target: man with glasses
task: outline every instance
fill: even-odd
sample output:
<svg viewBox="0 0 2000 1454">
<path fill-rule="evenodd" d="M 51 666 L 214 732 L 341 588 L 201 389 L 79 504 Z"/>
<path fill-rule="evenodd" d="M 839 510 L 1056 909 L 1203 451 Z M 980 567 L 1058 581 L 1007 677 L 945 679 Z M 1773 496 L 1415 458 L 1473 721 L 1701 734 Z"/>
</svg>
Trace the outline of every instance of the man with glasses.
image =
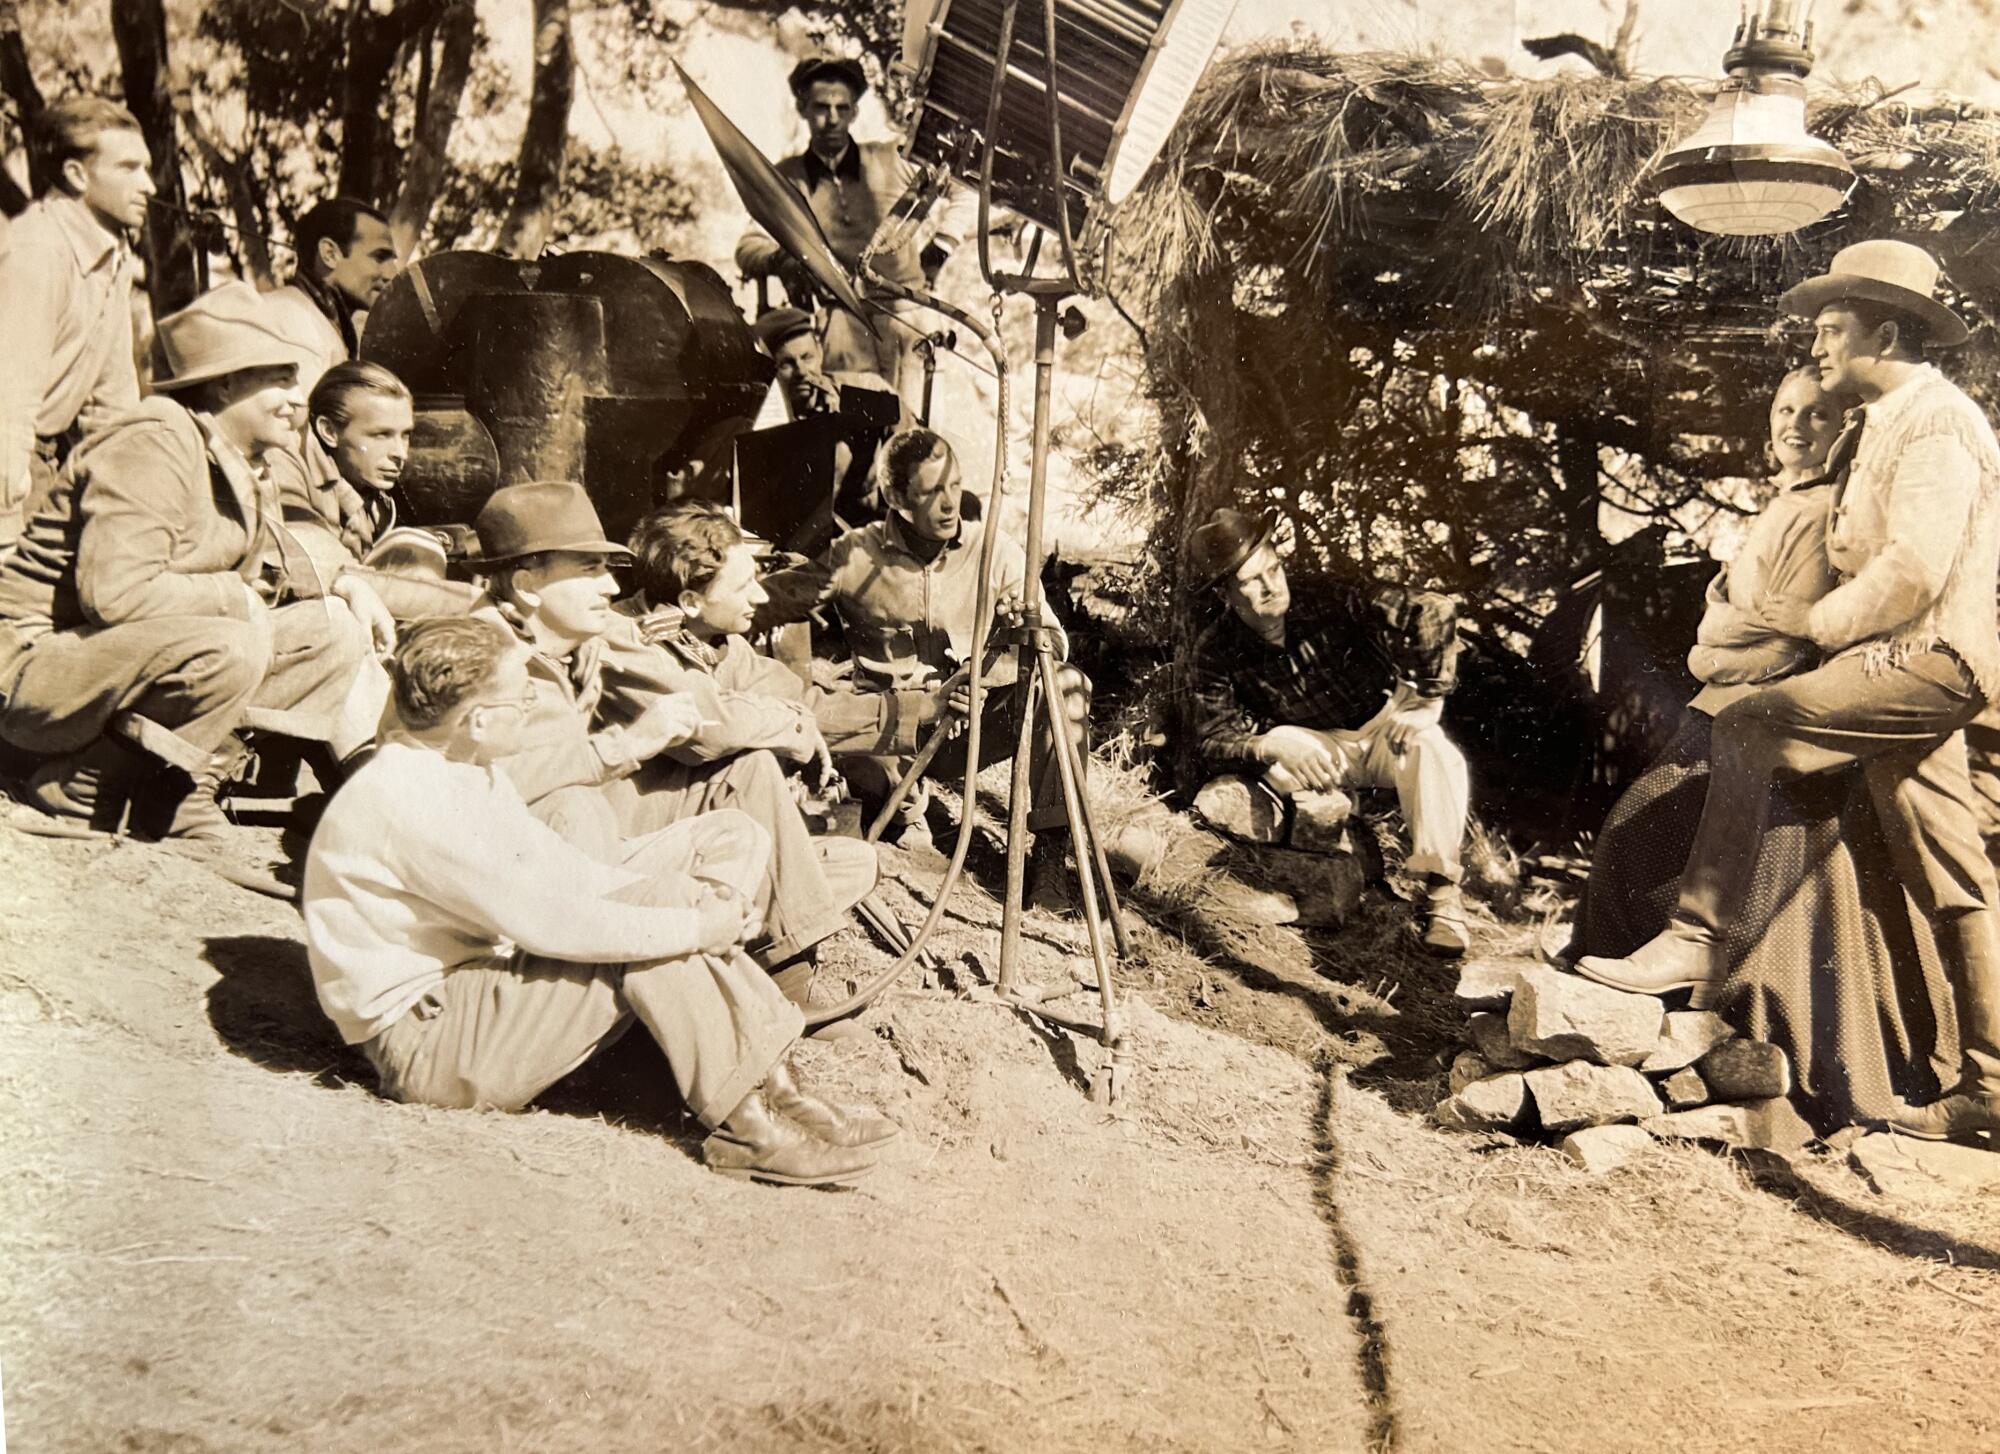
<svg viewBox="0 0 2000 1454">
<path fill-rule="evenodd" d="M 1317 585 L 1311 604 L 1295 611 L 1284 564 L 1273 543 L 1277 519 L 1222 508 L 1196 531 L 1192 540 L 1191 582 L 1218 595 L 1223 610 L 1197 641 L 1194 661 L 1195 725 L 1204 767 L 1215 774 L 1196 797 L 1196 808 L 1219 829 L 1254 841 L 1279 842 L 1312 795 L 1349 787 L 1394 787 L 1412 839 L 1406 867 L 1426 882 L 1421 942 L 1438 957 L 1458 957 L 1470 946 L 1459 885 L 1470 789 L 1465 759 L 1440 726 L 1444 699 L 1456 682 L 1457 610 L 1450 598 L 1428 593 L 1334 582 Z"/>
</svg>

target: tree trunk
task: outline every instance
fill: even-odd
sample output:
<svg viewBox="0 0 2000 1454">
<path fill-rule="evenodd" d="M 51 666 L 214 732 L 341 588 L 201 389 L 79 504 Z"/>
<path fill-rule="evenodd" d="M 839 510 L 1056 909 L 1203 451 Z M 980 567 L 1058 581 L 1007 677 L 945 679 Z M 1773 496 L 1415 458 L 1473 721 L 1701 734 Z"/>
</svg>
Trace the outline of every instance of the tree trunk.
<svg viewBox="0 0 2000 1454">
<path fill-rule="evenodd" d="M 529 115 L 520 150 L 514 199 L 500 233 L 497 250 L 506 255 L 531 259 L 539 255 L 551 231 L 558 200 L 574 85 L 574 56 L 571 38 L 569 0 L 535 0 L 535 63 Z"/>
<path fill-rule="evenodd" d="M 441 14 L 450 0 L 404 0 L 380 14 L 372 0 L 350 0 L 342 81 L 342 135 L 338 193 L 379 206 L 386 205 L 395 189 L 398 165 L 393 126 L 394 79 L 403 47 Z"/>
<path fill-rule="evenodd" d="M 200 152 L 208 172 L 223 183 L 235 220 L 240 249 L 239 262 L 244 273 L 260 290 L 268 290 L 277 284 L 269 247 L 257 208 L 257 195 L 251 179 L 248 160 L 229 157 L 215 144 L 191 109 L 186 117 L 189 135 Z"/>
<path fill-rule="evenodd" d="M 469 76 L 476 35 L 476 10 L 472 0 L 455 0 L 438 23 L 439 54 L 415 124 L 410 147 L 405 155 L 401 185 L 388 218 L 398 256 L 407 263 L 423 233 L 444 181 L 449 143 Z"/>
<path fill-rule="evenodd" d="M 35 131 L 45 103 L 28 63 L 15 0 L 0 0 L 0 92 L 13 102 L 20 124 L 29 167 L 29 193 L 23 195 L 11 177 L 0 171 L 0 208 L 9 216 L 17 215 L 26 205 L 30 195 L 41 195 L 51 180 Z"/>
<path fill-rule="evenodd" d="M 111 20 L 123 76 L 126 102 L 139 122 L 150 150 L 157 205 L 149 213 L 145 234 L 148 290 L 155 318 L 189 304 L 201 289 L 200 269 L 187 212 L 168 71 L 167 30 L 161 0 L 112 0 Z"/>
</svg>

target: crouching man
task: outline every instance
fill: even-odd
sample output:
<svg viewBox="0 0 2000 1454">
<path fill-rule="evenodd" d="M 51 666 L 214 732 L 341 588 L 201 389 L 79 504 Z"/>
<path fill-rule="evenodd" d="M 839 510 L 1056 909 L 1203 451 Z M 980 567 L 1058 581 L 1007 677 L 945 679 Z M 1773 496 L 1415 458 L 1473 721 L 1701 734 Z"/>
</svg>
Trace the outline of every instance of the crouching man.
<svg viewBox="0 0 2000 1454">
<path fill-rule="evenodd" d="M 303 898 L 306 939 L 320 1004 L 348 1044 L 361 1044 L 391 1098 L 448 1107 L 520 1108 L 640 1020 L 659 1045 L 688 1108 L 711 1132 L 703 1146 L 707 1165 L 724 1174 L 803 1186 L 851 1181 L 872 1167 L 876 1147 L 898 1129 L 876 1113 L 834 1107 L 799 1090 L 784 1059 L 801 1030 L 801 1014 L 742 950 L 757 917 L 752 888 L 763 875 L 769 839 L 744 815 L 718 811 L 629 843 L 620 867 L 589 857 L 537 821 L 493 762 L 516 749 L 535 694 L 526 651 L 498 624 L 461 616 L 414 624 L 398 650 L 391 678 L 400 725 L 335 798 L 318 826 L 307 857 Z"/>
<path fill-rule="evenodd" d="M 38 491 L 20 547 L 0 568 L 0 739 L 39 760 L 23 796 L 43 812 L 115 827 L 127 798 L 158 765 L 129 745 L 132 736 L 182 774 L 168 832 L 176 838 L 215 839 L 225 834 L 215 793 L 231 767 L 234 728 L 243 723 L 326 744 L 341 758 L 371 740 L 376 720 L 351 708 L 358 673 L 382 673 L 368 647 L 387 647 L 395 629 L 377 597 L 358 579 L 338 577 L 323 596 L 310 569 L 294 568 L 265 456 L 295 446 L 303 403 L 296 386 L 295 347 L 248 284 L 227 284 L 159 322 L 157 344 L 164 365 L 151 398 L 80 445 L 65 467 Z M 121 713 L 131 731 L 120 737 L 106 731 Z"/>
<path fill-rule="evenodd" d="M 1197 641 L 1194 664 L 1195 728 L 1205 765 L 1228 776 L 1209 782 L 1196 804 L 1222 830 L 1269 841 L 1264 803 L 1283 814 L 1297 795 L 1354 786 L 1395 788 L 1412 843 L 1406 867 L 1427 882 L 1423 945 L 1441 958 L 1462 955 L 1469 944 L 1459 886 L 1470 790 L 1465 759 L 1441 728 L 1442 700 L 1456 682 L 1457 612 L 1449 597 L 1385 587 L 1329 586 L 1309 609 L 1294 612 L 1284 565 L 1274 547 L 1275 517 L 1254 518 L 1226 507 L 1197 529 L 1191 542 L 1194 582 L 1217 593 L 1226 608 Z"/>
</svg>

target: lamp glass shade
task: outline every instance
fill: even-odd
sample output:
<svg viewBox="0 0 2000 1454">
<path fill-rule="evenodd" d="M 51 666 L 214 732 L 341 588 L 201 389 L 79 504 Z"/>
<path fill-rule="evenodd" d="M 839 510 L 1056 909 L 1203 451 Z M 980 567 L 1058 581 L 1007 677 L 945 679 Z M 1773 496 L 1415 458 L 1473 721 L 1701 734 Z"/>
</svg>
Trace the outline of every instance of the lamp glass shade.
<svg viewBox="0 0 2000 1454">
<path fill-rule="evenodd" d="M 1187 105 L 1235 10 L 1236 0 L 1177 0 L 1166 20 L 1154 51 L 1141 71 L 1137 88 L 1128 100 L 1107 165 L 1104 200 L 1114 207 L 1132 193 L 1156 158 Z"/>
<path fill-rule="evenodd" d="M 1654 177 L 1663 205 L 1678 219 L 1697 230 L 1734 235 L 1772 235 L 1794 231 L 1819 221 L 1841 204 L 1854 182 L 1854 172 L 1838 149 L 1805 131 L 1805 89 L 1795 81 L 1754 77 L 1726 85 L 1716 98 L 1701 126 L 1661 160 Z"/>
</svg>

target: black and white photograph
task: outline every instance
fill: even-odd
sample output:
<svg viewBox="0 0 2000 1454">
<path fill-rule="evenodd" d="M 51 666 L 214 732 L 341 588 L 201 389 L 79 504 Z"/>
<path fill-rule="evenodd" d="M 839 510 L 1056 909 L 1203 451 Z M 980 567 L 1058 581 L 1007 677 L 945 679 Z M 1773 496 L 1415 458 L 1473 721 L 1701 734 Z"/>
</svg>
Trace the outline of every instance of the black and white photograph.
<svg viewBox="0 0 2000 1454">
<path fill-rule="evenodd" d="M 1458 1454 L 2000 1450 L 2000 0 L 0 0 L 0 1454 Z"/>
</svg>

